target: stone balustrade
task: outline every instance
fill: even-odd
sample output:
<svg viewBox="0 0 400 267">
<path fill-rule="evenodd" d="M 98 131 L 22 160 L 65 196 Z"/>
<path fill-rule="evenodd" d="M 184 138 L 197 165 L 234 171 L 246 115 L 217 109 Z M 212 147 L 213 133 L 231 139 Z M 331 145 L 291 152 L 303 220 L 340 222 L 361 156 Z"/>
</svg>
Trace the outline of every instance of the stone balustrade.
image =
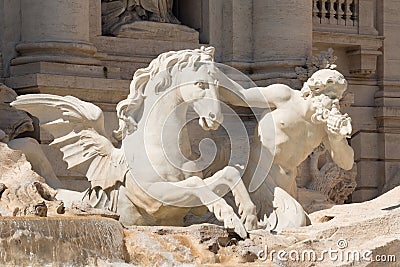
<svg viewBox="0 0 400 267">
<path fill-rule="evenodd" d="M 340 29 L 357 32 L 359 23 L 359 0 L 313 0 L 313 23 L 315 28 L 324 27 L 333 27 L 336 31 L 340 31 Z"/>
</svg>

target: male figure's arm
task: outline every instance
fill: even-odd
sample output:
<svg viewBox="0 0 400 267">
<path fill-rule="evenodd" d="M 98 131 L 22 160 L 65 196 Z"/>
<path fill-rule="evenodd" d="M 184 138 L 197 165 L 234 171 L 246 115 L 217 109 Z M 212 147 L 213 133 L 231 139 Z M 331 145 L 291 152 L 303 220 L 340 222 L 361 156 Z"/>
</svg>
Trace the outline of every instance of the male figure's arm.
<svg viewBox="0 0 400 267">
<path fill-rule="evenodd" d="M 292 90 L 291 88 L 285 85 L 281 84 L 275 84 L 265 87 L 256 87 L 245 89 L 235 81 L 229 79 L 227 80 L 220 81 L 220 86 L 223 88 L 219 91 L 224 100 L 233 105 L 238 106 L 250 107 L 263 108 L 276 108 L 279 103 L 286 102 L 291 98 Z"/>
<path fill-rule="evenodd" d="M 323 143 L 328 151 L 329 151 L 332 159 L 339 167 L 345 170 L 348 170 L 352 169 L 354 162 L 354 152 L 352 148 L 348 144 L 346 138 L 342 136 L 329 133 L 325 139 L 324 137 Z"/>
</svg>

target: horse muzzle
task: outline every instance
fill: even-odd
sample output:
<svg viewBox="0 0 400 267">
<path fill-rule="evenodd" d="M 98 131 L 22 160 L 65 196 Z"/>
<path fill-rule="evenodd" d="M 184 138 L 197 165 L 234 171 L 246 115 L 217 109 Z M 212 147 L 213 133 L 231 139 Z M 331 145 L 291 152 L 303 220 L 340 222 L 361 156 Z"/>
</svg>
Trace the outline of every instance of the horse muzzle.
<svg viewBox="0 0 400 267">
<path fill-rule="evenodd" d="M 203 116 L 199 118 L 199 124 L 203 129 L 207 131 L 212 130 L 217 130 L 219 127 L 221 123 L 222 122 L 220 122 L 214 118 L 210 117 L 205 117 Z"/>
</svg>

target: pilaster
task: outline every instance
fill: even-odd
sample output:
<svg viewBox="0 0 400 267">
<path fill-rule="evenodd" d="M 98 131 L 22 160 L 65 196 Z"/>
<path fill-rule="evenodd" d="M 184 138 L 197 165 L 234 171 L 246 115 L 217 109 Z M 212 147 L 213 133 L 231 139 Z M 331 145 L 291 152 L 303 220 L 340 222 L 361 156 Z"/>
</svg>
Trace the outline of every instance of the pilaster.
<svg viewBox="0 0 400 267">
<path fill-rule="evenodd" d="M 294 70 L 296 66 L 301 66 L 305 64 L 306 58 L 310 56 L 312 45 L 312 0 L 284 0 L 280 1 L 266 0 L 253 0 L 253 54 L 254 58 L 253 75 L 253 80 L 260 85 L 266 85 L 271 83 L 280 82 L 290 83 L 290 79 L 295 83 L 297 77 Z"/>
<path fill-rule="evenodd" d="M 380 89 L 375 95 L 376 112 L 375 113 L 378 125 L 378 131 L 381 136 L 381 141 L 384 152 L 384 154 L 381 160 L 384 162 L 384 171 L 382 175 L 385 181 L 381 192 L 385 192 L 400 184 L 400 156 L 398 146 L 400 139 L 400 70 L 400 56 L 398 52 L 398 45 L 400 41 L 400 18 L 398 15 L 400 11 L 400 6 L 396 0 L 386 0 L 384 1 L 377 1 L 378 16 L 377 19 L 379 34 L 385 36 L 383 51 L 383 56 L 379 62 L 378 66 L 379 84 Z"/>
</svg>

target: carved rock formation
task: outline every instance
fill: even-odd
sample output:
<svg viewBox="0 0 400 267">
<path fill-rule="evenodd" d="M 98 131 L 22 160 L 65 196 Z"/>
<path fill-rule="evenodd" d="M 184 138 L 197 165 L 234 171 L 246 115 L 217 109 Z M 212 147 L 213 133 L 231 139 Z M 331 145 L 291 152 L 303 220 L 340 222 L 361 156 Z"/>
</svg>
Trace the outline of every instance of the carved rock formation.
<svg viewBox="0 0 400 267">
<path fill-rule="evenodd" d="M 139 226 L 129 227 L 125 232 L 125 243 L 131 264 L 143 266 L 162 266 L 212 264 L 216 266 L 237 265 L 247 262 L 248 266 L 307 266 L 382 266 L 366 258 L 363 262 L 354 258 L 347 261 L 331 260 L 327 252 L 322 258 L 322 250 L 336 250 L 344 255 L 349 253 L 371 251 L 373 257 L 380 255 L 400 259 L 400 252 L 397 248 L 400 244 L 400 186 L 374 200 L 363 203 L 338 205 L 334 207 L 309 214 L 314 224 L 308 227 L 288 228 L 278 234 L 263 230 L 251 231 L 247 240 L 241 240 L 236 236 L 232 235 L 219 226 L 207 224 L 186 227 L 154 226 Z M 289 254 L 294 259 L 297 254 L 301 258 L 303 252 L 306 260 L 289 260 Z M 308 252 L 312 258 L 314 252 L 318 259 L 312 260 L 307 260 Z M 285 251 L 287 255 L 281 254 L 281 261 L 277 256 L 279 250 Z M 397 266 L 392 264 L 389 261 L 387 266 Z M 275 258 L 270 256 L 275 251 Z"/>
<path fill-rule="evenodd" d="M 123 240 L 124 236 L 122 227 L 119 223 L 111 219 L 94 217 L 70 217 L 34 218 L 36 217 L 24 218 L 19 217 L 17 218 L 2 218 L 0 221 L 0 248 L 1 252 L 0 263 L 1 266 L 124 266 L 125 257 Z M 106 263 L 112 261 L 114 265 Z"/>
<path fill-rule="evenodd" d="M 46 217 L 48 213 L 53 214 L 60 214 L 64 213 L 64 207 L 62 202 L 55 199 L 56 191 L 47 185 L 44 179 L 31 169 L 31 165 L 26 159 L 24 154 L 20 151 L 10 149 L 6 144 L 0 142 L 0 165 L 2 169 L 0 176 L 0 212 L 2 216 L 35 216 Z"/>
<path fill-rule="evenodd" d="M 10 106 L 9 104 L 16 99 L 17 95 L 14 91 L 3 84 L 0 83 L 0 129 L 4 131 L 5 135 L 6 136 L 0 137 L 0 141 L 6 142 L 15 138 L 20 134 L 25 132 L 34 130 L 33 122 L 26 112 L 22 111 Z"/>
<path fill-rule="evenodd" d="M 305 211 L 310 214 L 311 213 L 321 210 L 330 208 L 336 205 L 336 203 L 331 200 L 330 200 L 328 196 L 318 191 L 313 190 L 302 187 L 301 187 L 299 188 L 298 189 L 298 200 L 301 204 Z"/>
<path fill-rule="evenodd" d="M 257 258 L 257 253 L 260 249 L 251 239 L 241 240 L 236 234 L 231 234 L 220 226 L 209 224 L 204 224 L 200 225 L 193 225 L 189 227 L 182 227 L 160 226 L 149 227 L 137 226 L 129 227 L 125 232 L 125 243 L 132 263 L 141 266 L 180 266 L 186 264 L 192 266 L 192 264 L 237 264 L 247 262 L 254 262 Z"/>
<path fill-rule="evenodd" d="M 326 163 L 320 168 L 318 167 L 318 163 L 320 156 L 326 154 L 325 148 L 319 147 L 310 155 L 310 174 L 312 179 L 306 188 L 313 190 L 318 191 L 325 195 L 336 204 L 344 204 L 345 202 L 355 189 L 356 187 L 356 181 L 355 181 L 357 172 L 355 163 L 351 170 L 347 171 L 343 170 L 331 161 L 330 157 L 326 156 Z"/>
<path fill-rule="evenodd" d="M 310 215 L 313 221 L 313 225 L 309 227 L 291 228 L 284 230 L 278 235 L 262 230 L 252 231 L 248 239 L 242 240 L 236 236 L 231 234 L 219 226 L 206 224 L 187 227 L 155 226 L 133 226 L 125 230 L 125 244 L 129 257 L 129 262 L 135 265 L 164 265 L 201 264 L 238 264 L 246 262 L 268 266 L 275 264 L 285 264 L 285 266 L 310 266 L 313 261 L 287 261 L 283 262 L 276 258 L 271 260 L 269 255 L 265 261 L 261 252 L 267 248 L 270 252 L 274 250 L 298 251 L 300 256 L 303 251 L 313 251 L 318 258 L 324 249 L 338 249 L 339 245 L 347 244 L 348 247 L 343 247 L 343 252 L 357 250 L 362 251 L 371 250 L 373 255 L 382 255 L 400 257 L 397 247 L 400 243 L 400 220 L 400 186 L 390 192 L 374 200 L 357 204 L 347 204 L 316 212 Z M 318 266 L 334 266 L 327 254 L 325 258 L 318 262 Z M 336 262 L 335 266 L 358 264 L 354 258 L 346 262 Z M 374 266 L 372 262 L 363 262 L 363 266 Z M 370 240 L 369 242 L 365 242 L 366 235 Z"/>
</svg>

